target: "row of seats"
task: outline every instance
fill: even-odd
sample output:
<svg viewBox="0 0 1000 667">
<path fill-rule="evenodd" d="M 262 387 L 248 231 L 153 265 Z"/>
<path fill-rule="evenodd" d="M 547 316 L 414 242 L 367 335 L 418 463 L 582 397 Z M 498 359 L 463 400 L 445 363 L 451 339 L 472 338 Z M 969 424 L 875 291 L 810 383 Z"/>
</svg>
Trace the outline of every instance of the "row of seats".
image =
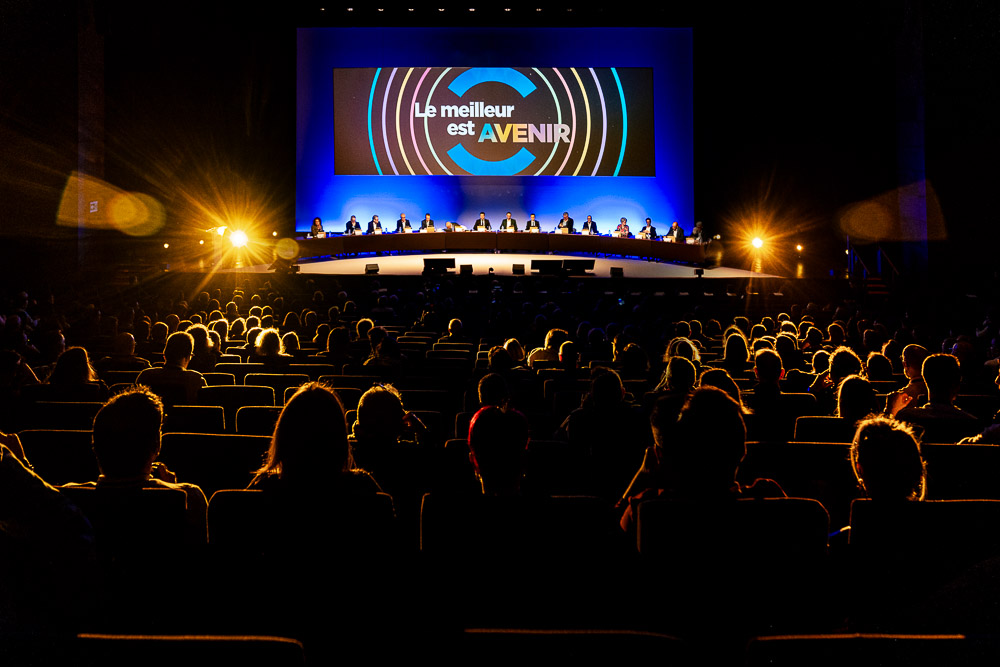
<svg viewBox="0 0 1000 667">
<path fill-rule="evenodd" d="M 305 648 L 300 641 L 284 637 L 227 635 L 160 635 L 83 633 L 61 641 L 14 638 L 4 653 L 11 659 L 27 659 L 54 664 L 70 660 L 78 664 L 122 667 L 140 664 L 149 666 L 187 664 L 237 664 L 249 667 L 295 667 L 307 664 Z M 1000 643 L 993 637 L 969 637 L 958 634 L 900 634 L 840 633 L 758 636 L 747 643 L 743 656 L 729 657 L 749 667 L 798 667 L 805 664 L 818 665 L 871 664 L 888 665 L 992 665 L 1000 654 Z M 630 655 L 655 655 L 663 663 L 676 667 L 703 664 L 704 648 L 665 633 L 613 628 L 567 629 L 511 628 L 467 628 L 435 649 L 443 665 L 477 655 L 491 664 L 512 664 L 527 655 L 542 663 L 576 657 L 607 665 Z"/>
</svg>

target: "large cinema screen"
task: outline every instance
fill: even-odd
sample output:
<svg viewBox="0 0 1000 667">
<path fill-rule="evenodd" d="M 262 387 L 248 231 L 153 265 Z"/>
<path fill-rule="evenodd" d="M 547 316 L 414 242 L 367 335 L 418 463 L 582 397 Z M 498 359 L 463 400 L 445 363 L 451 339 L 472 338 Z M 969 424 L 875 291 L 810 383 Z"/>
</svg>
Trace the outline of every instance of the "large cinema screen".
<svg viewBox="0 0 1000 667">
<path fill-rule="evenodd" d="M 534 212 L 541 221 L 554 223 L 564 209 L 608 224 L 622 217 L 693 221 L 693 174 L 691 30 L 681 29 L 515 29 L 320 28 L 298 30 L 296 230 L 307 231 L 313 217 L 320 216 L 331 230 L 352 215 L 363 221 L 376 214 L 389 221 L 403 211 L 413 220 L 429 211 L 435 219 L 463 221 L 483 210 L 498 218 L 508 209 L 521 219 Z"/>
</svg>

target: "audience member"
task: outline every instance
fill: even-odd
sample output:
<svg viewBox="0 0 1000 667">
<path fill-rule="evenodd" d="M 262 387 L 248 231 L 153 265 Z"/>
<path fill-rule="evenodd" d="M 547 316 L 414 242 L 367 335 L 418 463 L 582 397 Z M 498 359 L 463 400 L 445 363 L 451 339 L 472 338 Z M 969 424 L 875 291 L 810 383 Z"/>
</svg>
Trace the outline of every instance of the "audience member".
<svg viewBox="0 0 1000 667">
<path fill-rule="evenodd" d="M 148 386 L 168 404 L 196 404 L 199 389 L 208 383 L 200 372 L 187 369 L 193 355 L 194 341 L 191 335 L 185 332 L 175 332 L 168 337 L 164 351 L 165 364 L 160 368 L 151 368 L 141 372 L 136 380 L 136 384 Z"/>
</svg>

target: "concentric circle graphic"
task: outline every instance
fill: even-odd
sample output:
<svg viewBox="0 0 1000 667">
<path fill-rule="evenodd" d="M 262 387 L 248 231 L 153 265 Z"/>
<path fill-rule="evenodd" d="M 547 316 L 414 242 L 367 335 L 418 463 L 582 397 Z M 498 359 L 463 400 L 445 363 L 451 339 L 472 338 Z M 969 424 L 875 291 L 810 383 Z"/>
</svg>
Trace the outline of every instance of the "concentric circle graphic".
<svg viewBox="0 0 1000 667">
<path fill-rule="evenodd" d="M 529 68 L 457 67 L 403 68 L 334 69 L 336 158 L 338 174 L 381 175 L 529 176 L 655 176 L 652 118 L 652 70 L 648 68 Z"/>
</svg>

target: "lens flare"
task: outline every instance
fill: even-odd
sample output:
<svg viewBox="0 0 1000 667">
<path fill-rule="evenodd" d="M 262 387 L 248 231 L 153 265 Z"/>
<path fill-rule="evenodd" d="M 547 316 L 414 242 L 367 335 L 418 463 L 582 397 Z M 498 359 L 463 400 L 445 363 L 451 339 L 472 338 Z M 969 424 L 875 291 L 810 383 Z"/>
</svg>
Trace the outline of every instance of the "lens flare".
<svg viewBox="0 0 1000 667">
<path fill-rule="evenodd" d="M 247 234 L 241 230 L 237 230 L 232 232 L 230 236 L 230 240 L 234 248 L 241 248 L 246 246 L 249 240 Z"/>
<path fill-rule="evenodd" d="M 280 258 L 284 260 L 292 260 L 298 257 L 299 253 L 299 245 L 294 239 L 288 238 L 282 238 L 276 243 L 275 250 L 275 254 Z"/>
</svg>

